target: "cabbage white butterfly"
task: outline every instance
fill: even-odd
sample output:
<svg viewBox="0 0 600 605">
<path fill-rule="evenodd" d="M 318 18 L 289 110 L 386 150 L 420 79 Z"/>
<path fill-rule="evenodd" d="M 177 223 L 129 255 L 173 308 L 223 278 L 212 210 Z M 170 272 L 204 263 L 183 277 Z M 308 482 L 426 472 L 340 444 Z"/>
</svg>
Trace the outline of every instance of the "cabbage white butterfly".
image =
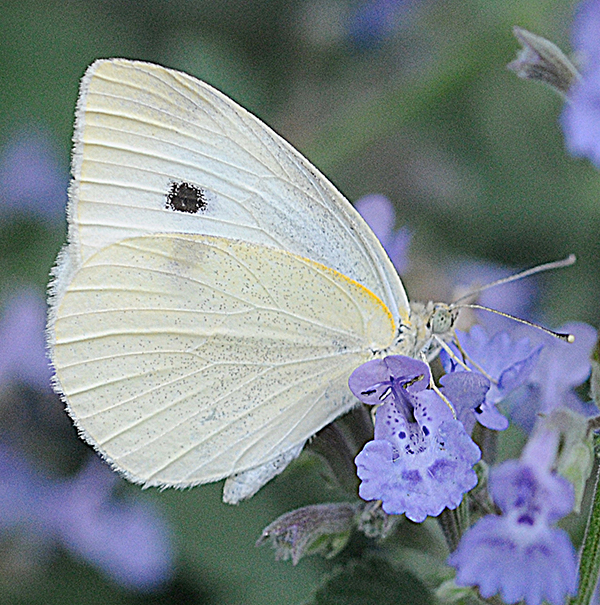
<svg viewBox="0 0 600 605">
<path fill-rule="evenodd" d="M 311 436 L 357 403 L 346 384 L 352 371 L 367 360 L 389 354 L 418 355 L 428 349 L 433 333 L 448 334 L 456 315 L 446 307 L 417 305 L 410 307 L 400 279 L 378 240 L 354 208 L 315 167 L 266 125 L 214 88 L 185 74 L 148 63 L 113 58 L 94 62 L 83 77 L 77 108 L 68 213 L 68 243 L 58 257 L 50 290 L 49 346 L 55 371 L 55 385 L 83 438 L 128 479 L 146 486 L 184 487 L 227 478 L 223 500 L 233 503 L 250 496 L 294 459 Z"/>
</svg>

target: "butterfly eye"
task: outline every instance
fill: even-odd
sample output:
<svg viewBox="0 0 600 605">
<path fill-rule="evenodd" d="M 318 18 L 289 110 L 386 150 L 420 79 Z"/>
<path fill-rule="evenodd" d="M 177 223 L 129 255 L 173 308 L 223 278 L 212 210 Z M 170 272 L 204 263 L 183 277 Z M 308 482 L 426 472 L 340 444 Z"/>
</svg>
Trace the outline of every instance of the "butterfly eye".
<svg viewBox="0 0 600 605">
<path fill-rule="evenodd" d="M 457 312 L 445 305 L 436 305 L 427 323 L 427 328 L 430 329 L 433 334 L 442 334 L 448 332 L 453 326 L 457 316 Z"/>
</svg>

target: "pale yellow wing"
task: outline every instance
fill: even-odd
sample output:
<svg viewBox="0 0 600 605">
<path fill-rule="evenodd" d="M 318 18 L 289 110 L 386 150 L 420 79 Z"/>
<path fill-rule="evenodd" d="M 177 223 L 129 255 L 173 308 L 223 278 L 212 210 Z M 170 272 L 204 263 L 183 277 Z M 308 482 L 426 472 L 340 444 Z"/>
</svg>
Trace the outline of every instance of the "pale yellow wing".
<svg viewBox="0 0 600 605">
<path fill-rule="evenodd" d="M 408 319 L 409 307 L 400 279 L 380 243 L 360 216 L 332 184 L 294 148 L 253 115 L 214 88 L 186 74 L 152 64 L 122 59 L 96 60 L 82 80 L 74 134 L 73 179 L 69 202 L 70 244 L 57 270 L 56 299 L 58 303 L 72 272 L 97 251 L 124 238 L 161 232 L 181 232 L 207 234 L 269 245 L 320 262 L 361 283 L 384 301 L 396 321 Z"/>
<path fill-rule="evenodd" d="M 86 440 L 95 446 L 113 465 L 133 481 L 156 486 L 186 486 L 212 481 L 269 463 L 285 452 L 298 452 L 309 437 L 356 404 L 346 384 L 352 370 L 392 343 L 396 330 L 392 316 L 380 299 L 356 282 L 316 262 L 269 247 L 216 237 L 179 234 L 161 234 L 123 240 L 93 254 L 75 273 L 56 313 L 52 350 L 58 385 L 64 394 L 69 411 Z"/>
</svg>

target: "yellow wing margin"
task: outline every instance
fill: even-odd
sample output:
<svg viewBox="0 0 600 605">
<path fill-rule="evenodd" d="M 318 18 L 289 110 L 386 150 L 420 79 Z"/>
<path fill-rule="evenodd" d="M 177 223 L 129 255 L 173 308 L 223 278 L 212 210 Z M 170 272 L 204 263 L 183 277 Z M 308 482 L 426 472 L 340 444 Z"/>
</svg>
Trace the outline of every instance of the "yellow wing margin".
<svg viewBox="0 0 600 605">
<path fill-rule="evenodd" d="M 380 350 L 390 347 L 396 332 L 395 320 L 380 299 L 360 284 L 319 263 L 268 246 L 203 235 L 159 234 L 123 240 L 96 253 L 76 271 L 63 297 L 50 330 L 57 385 L 82 436 L 130 480 L 147 485 L 183 487 L 213 481 L 265 464 L 302 443 L 357 403 L 346 385 L 350 373 Z"/>
</svg>

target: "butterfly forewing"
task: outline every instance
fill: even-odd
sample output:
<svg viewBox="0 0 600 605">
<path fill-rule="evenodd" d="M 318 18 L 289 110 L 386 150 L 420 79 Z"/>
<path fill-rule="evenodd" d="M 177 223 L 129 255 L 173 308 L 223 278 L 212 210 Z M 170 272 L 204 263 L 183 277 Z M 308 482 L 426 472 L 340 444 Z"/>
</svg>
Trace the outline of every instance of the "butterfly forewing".
<svg viewBox="0 0 600 605">
<path fill-rule="evenodd" d="M 79 266 L 96 251 L 127 237 L 159 232 L 180 232 L 208 234 L 268 245 L 320 262 L 363 284 L 384 302 L 396 320 L 408 318 L 408 302 L 399 278 L 379 242 L 355 210 L 319 171 L 266 125 L 217 90 L 185 74 L 154 65 L 118 59 L 94 62 L 84 77 L 77 112 L 70 211 L 70 252 L 74 266 Z"/>
<path fill-rule="evenodd" d="M 189 485 L 216 480 L 266 463 L 285 452 L 302 445 L 310 436 L 355 404 L 346 383 L 353 369 L 392 343 L 397 328 L 385 304 L 365 288 L 335 271 L 310 260 L 271 247 L 200 235 L 166 234 L 128 239 L 109 246 L 88 259 L 75 275 L 61 301 L 56 320 L 53 362 L 70 412 L 84 437 L 133 480 L 151 485 Z"/>
</svg>

